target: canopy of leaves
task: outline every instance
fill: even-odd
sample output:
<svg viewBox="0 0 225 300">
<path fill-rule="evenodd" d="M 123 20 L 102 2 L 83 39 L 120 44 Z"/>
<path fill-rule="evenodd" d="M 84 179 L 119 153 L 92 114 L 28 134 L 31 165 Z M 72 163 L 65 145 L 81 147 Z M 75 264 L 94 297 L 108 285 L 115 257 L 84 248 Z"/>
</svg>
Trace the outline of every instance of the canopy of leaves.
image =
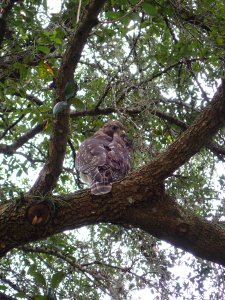
<svg viewBox="0 0 225 300">
<path fill-rule="evenodd" d="M 90 136 L 109 119 L 119 119 L 125 126 L 129 135 L 134 141 L 134 151 L 132 159 L 132 171 L 144 166 L 172 144 L 210 102 L 224 74 L 225 54 L 225 1 L 194 0 L 190 1 L 134 0 L 103 1 L 91 0 L 61 0 L 61 9 L 53 14 L 48 6 L 56 1 L 36 0 L 3 0 L 0 4 L 0 159 L 1 204 L 7 204 L 12 197 L 16 199 L 16 210 L 20 205 L 21 194 L 30 191 L 39 199 L 52 191 L 54 195 L 69 194 L 84 188 L 75 167 L 76 151 L 83 140 Z M 139 229 L 125 224 L 121 226 L 95 222 L 82 228 L 58 234 L 34 243 L 30 243 L 14 249 L 1 259 L 0 274 L 0 299 L 134 299 L 146 289 L 147 299 L 222 299 L 224 292 L 224 271 L 223 267 L 184 252 Z M 225 131 L 222 127 L 212 141 L 164 181 L 166 189 L 184 209 L 191 209 L 192 213 L 223 226 L 224 216 L 224 185 Z M 43 169 L 53 173 L 55 177 L 50 188 L 41 186 L 41 176 Z M 60 143 L 65 136 L 65 146 L 61 152 Z M 86 39 L 79 38 L 84 32 L 88 33 Z M 94 7 L 85 24 L 85 16 Z M 88 25 L 94 13 L 93 24 Z"/>
</svg>

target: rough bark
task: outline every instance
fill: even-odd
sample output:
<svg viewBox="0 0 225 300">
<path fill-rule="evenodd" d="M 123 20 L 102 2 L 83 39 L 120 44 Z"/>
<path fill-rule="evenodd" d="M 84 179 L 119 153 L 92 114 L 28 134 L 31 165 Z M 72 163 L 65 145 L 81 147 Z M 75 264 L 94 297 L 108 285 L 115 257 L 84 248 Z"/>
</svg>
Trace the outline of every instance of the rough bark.
<svg viewBox="0 0 225 300">
<path fill-rule="evenodd" d="M 178 205 L 174 199 L 167 195 L 160 200 L 153 202 L 151 206 L 147 202 L 134 209 L 128 209 L 124 215 L 122 216 L 120 221 L 142 229 L 158 238 L 168 242 L 173 245 L 191 253 L 196 256 L 221 264 L 225 266 L 225 254 L 224 250 L 225 240 L 225 229 L 216 223 L 210 222 L 200 217 L 193 214 L 193 212 L 187 210 Z"/>
<path fill-rule="evenodd" d="M 124 225 L 130 225 L 142 229 L 151 234 L 199 257 L 225 265 L 225 230 L 217 224 L 207 221 L 178 205 L 174 199 L 167 195 L 163 195 L 161 187 L 150 189 L 145 185 L 140 188 L 135 187 L 132 179 L 130 182 L 129 177 L 122 182 L 114 184 L 112 194 L 99 197 L 92 196 L 89 191 L 84 191 L 69 195 L 54 197 L 50 200 L 54 201 L 56 208 L 55 214 L 48 224 L 44 226 L 33 226 L 24 218 L 29 202 L 22 204 L 18 210 L 14 201 L 0 206 L 0 238 L 1 242 L 0 255 L 3 256 L 11 249 L 32 241 L 36 241 L 65 230 L 77 228 L 90 224 L 96 224 L 102 222 Z"/>
<path fill-rule="evenodd" d="M 6 1 L 6 3 L 2 3 L 5 5 L 2 5 L 3 7 L 1 11 L 0 22 L 0 47 L 4 38 L 6 30 L 7 22 L 8 21 L 6 21 L 11 10 L 13 6 L 18 0 L 8 0 L 10 1 Z"/>
</svg>

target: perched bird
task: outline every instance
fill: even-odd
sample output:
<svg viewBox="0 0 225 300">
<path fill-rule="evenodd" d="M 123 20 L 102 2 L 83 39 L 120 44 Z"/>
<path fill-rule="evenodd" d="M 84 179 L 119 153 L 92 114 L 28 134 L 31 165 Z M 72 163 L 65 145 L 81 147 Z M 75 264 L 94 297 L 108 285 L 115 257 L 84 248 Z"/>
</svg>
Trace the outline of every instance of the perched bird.
<svg viewBox="0 0 225 300">
<path fill-rule="evenodd" d="M 110 192 L 112 187 L 112 183 L 125 177 L 129 170 L 130 156 L 129 154 L 132 149 L 132 144 L 130 140 L 125 134 L 124 127 L 119 121 L 110 121 L 101 128 L 91 137 L 87 139 L 81 144 L 76 157 L 76 168 L 80 173 L 81 179 L 90 186 L 92 194 L 97 195 L 105 194 Z"/>
</svg>

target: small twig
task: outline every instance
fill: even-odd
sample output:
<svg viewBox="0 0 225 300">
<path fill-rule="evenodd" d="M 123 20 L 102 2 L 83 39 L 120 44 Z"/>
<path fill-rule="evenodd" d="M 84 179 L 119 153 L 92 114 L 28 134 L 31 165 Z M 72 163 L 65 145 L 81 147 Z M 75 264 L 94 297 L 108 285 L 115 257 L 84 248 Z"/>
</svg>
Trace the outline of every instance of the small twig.
<svg viewBox="0 0 225 300">
<path fill-rule="evenodd" d="M 198 86 L 201 92 L 203 98 L 208 104 L 209 99 L 206 92 L 205 92 L 200 83 L 197 77 L 193 71 L 191 65 L 191 63 L 187 63 L 187 65 L 188 69 L 191 74 L 191 75 L 194 79 Z"/>
<path fill-rule="evenodd" d="M 0 137 L 0 139 L 3 139 L 9 131 L 19 123 L 25 116 L 25 114 L 22 114 L 20 117 L 9 126 L 6 128 Z"/>
<path fill-rule="evenodd" d="M 71 140 L 72 139 L 68 139 L 68 143 L 70 147 L 72 152 L 73 164 L 73 170 L 75 167 L 76 153 L 75 149 Z"/>
<path fill-rule="evenodd" d="M 168 19 L 165 15 L 164 18 L 164 19 L 168 29 L 173 40 L 175 44 L 178 42 L 178 41 L 172 29 Z"/>
<path fill-rule="evenodd" d="M 45 161 L 43 160 L 38 159 L 34 159 L 29 155 L 27 155 L 22 152 L 16 151 L 15 154 L 20 155 L 24 157 L 33 165 L 35 165 L 35 163 L 42 163 Z"/>
<path fill-rule="evenodd" d="M 77 17 L 76 19 L 77 25 L 80 19 L 80 15 L 82 0 L 79 0 L 78 8 L 77 13 Z"/>
<path fill-rule="evenodd" d="M 72 139 L 68 139 L 68 143 L 70 147 L 72 152 L 73 162 L 73 166 L 72 170 L 76 170 L 75 174 L 73 173 L 74 178 L 77 185 L 79 189 L 83 189 L 82 188 L 81 184 L 82 185 L 80 178 L 79 173 L 75 168 L 76 155 L 76 151 L 71 140 Z"/>
<path fill-rule="evenodd" d="M 95 107 L 96 110 L 98 110 L 99 106 L 100 106 L 110 90 L 112 86 L 111 87 L 111 83 L 114 78 L 108 82 L 103 92 L 103 93 L 99 99 Z"/>
<path fill-rule="evenodd" d="M 12 150 L 14 151 L 23 145 L 29 140 L 33 138 L 33 137 L 39 133 L 45 128 L 47 121 L 48 120 L 44 120 L 41 124 L 38 124 L 23 135 L 16 140 L 11 146 Z"/>
</svg>

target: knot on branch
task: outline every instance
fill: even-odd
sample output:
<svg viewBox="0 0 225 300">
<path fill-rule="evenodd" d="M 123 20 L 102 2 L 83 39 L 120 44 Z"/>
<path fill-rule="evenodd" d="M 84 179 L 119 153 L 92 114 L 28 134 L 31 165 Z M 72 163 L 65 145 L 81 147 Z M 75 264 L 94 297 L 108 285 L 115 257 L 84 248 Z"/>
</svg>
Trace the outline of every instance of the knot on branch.
<svg viewBox="0 0 225 300">
<path fill-rule="evenodd" d="M 153 202 L 154 201 L 158 201 L 163 198 L 165 191 L 165 187 L 164 183 L 160 182 L 157 182 L 159 183 L 150 185 L 143 184 L 137 185 L 138 189 L 138 193 L 145 201 L 149 202 L 149 201 Z"/>
<path fill-rule="evenodd" d="M 182 223 L 178 225 L 177 228 L 177 234 L 180 236 L 185 236 L 189 231 L 189 225 L 186 223 Z"/>
<path fill-rule="evenodd" d="M 32 203 L 28 208 L 26 214 L 26 218 L 30 224 L 37 226 L 44 225 L 50 220 L 51 216 L 51 210 L 50 206 L 46 203 Z"/>
</svg>

